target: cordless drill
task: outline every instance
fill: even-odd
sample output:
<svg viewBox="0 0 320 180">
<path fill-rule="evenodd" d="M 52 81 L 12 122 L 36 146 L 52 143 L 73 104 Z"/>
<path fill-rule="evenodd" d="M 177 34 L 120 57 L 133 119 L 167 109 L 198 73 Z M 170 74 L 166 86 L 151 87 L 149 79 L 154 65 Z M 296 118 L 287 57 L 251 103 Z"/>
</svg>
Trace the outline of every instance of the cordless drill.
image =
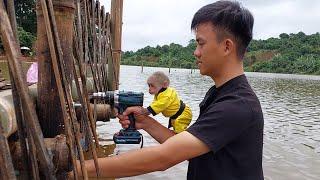
<svg viewBox="0 0 320 180">
<path fill-rule="evenodd" d="M 114 107 L 118 109 L 119 114 L 122 114 L 126 109 L 127 108 L 133 106 L 143 106 L 143 99 L 144 95 L 142 92 L 122 91 L 106 91 L 108 92 L 103 92 L 93 93 L 92 97 L 91 98 L 104 100 L 109 104 L 110 104 L 112 108 Z M 129 114 L 129 117 L 130 123 L 129 127 L 125 129 L 121 129 L 118 133 L 114 134 L 113 139 L 116 144 L 140 144 L 142 138 L 142 134 L 138 131 L 136 130 L 135 125 L 135 119 L 133 114 Z"/>
</svg>

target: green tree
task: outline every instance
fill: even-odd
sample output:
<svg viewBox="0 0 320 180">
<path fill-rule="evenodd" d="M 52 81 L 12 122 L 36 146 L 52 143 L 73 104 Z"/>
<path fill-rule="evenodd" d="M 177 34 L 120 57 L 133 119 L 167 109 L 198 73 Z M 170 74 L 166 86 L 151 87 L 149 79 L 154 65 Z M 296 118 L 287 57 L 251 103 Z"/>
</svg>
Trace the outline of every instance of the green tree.
<svg viewBox="0 0 320 180">
<path fill-rule="evenodd" d="M 278 36 L 282 39 L 286 39 L 289 38 L 289 35 L 286 33 L 282 33 Z"/>
<path fill-rule="evenodd" d="M 30 48 L 30 50 L 33 46 L 34 41 L 35 42 L 36 37 L 29 32 L 25 31 L 22 27 L 18 27 L 18 33 L 20 45 L 21 47 L 25 46 Z"/>
<path fill-rule="evenodd" d="M 21 27 L 26 31 L 31 33 L 34 35 L 36 35 L 37 27 L 36 8 L 36 0 L 14 0 L 15 6 L 16 17 L 17 21 L 17 25 Z"/>
<path fill-rule="evenodd" d="M 25 46 L 30 48 L 30 50 L 33 46 L 34 41 L 35 43 L 36 37 L 34 35 L 29 32 L 25 31 L 22 27 L 18 27 L 18 34 L 20 45 L 21 47 Z M 0 39 L 0 52 L 3 51 L 3 46 L 1 41 L 1 37 Z"/>
<path fill-rule="evenodd" d="M 245 56 L 244 62 L 245 70 L 248 71 L 269 72 L 282 73 L 316 74 L 320 74 L 320 48 L 319 44 L 320 40 L 320 33 L 309 35 L 299 31 L 297 34 L 291 33 L 289 34 L 285 33 L 281 33 L 278 38 L 271 38 L 264 40 L 252 40 L 248 48 L 248 51 Z M 152 47 L 148 46 L 135 52 L 130 51 L 124 53 L 122 63 L 125 64 L 137 65 L 141 64 L 141 60 L 143 60 L 145 66 L 177 67 L 186 68 L 196 68 L 195 59 L 193 53 L 196 47 L 196 41 L 192 38 L 186 47 L 173 43 L 167 45 Z"/>
</svg>

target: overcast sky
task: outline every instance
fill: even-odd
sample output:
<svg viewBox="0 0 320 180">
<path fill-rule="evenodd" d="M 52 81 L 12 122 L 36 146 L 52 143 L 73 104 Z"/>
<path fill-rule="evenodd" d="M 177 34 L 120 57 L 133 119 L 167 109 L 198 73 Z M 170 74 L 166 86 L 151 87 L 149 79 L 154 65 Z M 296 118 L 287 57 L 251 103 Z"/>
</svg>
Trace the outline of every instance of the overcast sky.
<svg viewBox="0 0 320 180">
<path fill-rule="evenodd" d="M 123 19 L 123 30 L 122 49 L 125 51 L 131 50 L 135 51 L 148 45 L 154 47 L 157 45 L 163 45 L 172 43 L 176 43 L 185 46 L 190 39 L 194 38 L 194 34 L 190 31 L 190 24 L 193 16 L 196 11 L 203 6 L 216 1 L 212 0 L 124 0 Z M 295 33 L 302 31 L 308 34 L 313 34 L 320 31 L 320 0 L 240 0 L 241 4 L 252 12 L 255 18 L 254 31 L 254 39 L 266 39 L 270 37 L 277 37 L 281 33 Z M 110 9 L 110 4 L 111 0 L 101 0 L 102 5 L 104 5 L 107 10 Z"/>
</svg>

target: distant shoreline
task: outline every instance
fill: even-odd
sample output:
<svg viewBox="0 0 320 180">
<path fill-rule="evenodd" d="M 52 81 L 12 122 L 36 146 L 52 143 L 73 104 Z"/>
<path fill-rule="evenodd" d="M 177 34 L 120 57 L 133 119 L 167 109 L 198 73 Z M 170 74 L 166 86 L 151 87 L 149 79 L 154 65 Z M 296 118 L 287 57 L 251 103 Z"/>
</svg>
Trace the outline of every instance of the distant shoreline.
<svg viewBox="0 0 320 180">
<path fill-rule="evenodd" d="M 245 71 L 245 73 L 256 73 L 271 74 L 275 74 L 290 75 L 305 76 L 310 76 L 319 77 L 320 79 L 320 75 L 314 74 L 300 74 L 288 73 L 284 73 L 268 72 L 261 72 L 255 71 L 257 72 L 253 71 Z M 194 70 L 198 70 L 198 68 L 185 68 L 175 67 L 171 67 L 171 69 L 183 69 L 192 70 L 190 69 Z M 165 68 L 169 69 L 169 67 L 155 66 L 143 66 L 144 68 L 146 67 L 153 68 L 151 67 L 161 68 Z M 132 66 L 141 67 L 141 65 L 133 65 L 125 64 L 121 64 L 119 65 Z"/>
</svg>

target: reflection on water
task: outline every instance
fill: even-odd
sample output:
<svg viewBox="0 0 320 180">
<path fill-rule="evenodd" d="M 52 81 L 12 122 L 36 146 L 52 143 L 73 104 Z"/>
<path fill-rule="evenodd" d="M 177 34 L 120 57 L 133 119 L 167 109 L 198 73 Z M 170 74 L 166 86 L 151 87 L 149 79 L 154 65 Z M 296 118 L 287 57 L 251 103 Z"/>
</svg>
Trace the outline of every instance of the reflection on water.
<svg viewBox="0 0 320 180">
<path fill-rule="evenodd" d="M 276 76 L 274 74 L 268 75 L 269 74 L 248 73 L 247 75 L 249 80 L 260 100 L 263 108 L 265 120 L 265 133 L 266 137 L 278 142 L 284 142 L 289 145 L 298 144 L 302 144 L 320 153 L 320 76 L 304 76 L 282 75 L 282 77 Z"/>
<path fill-rule="evenodd" d="M 245 73 L 250 83 L 260 100 L 264 112 L 265 122 L 264 168 L 266 179 L 297 179 L 301 179 L 302 174 L 304 179 L 315 179 L 320 176 L 316 167 L 320 166 L 320 76 L 288 75 L 282 74 L 250 73 Z M 198 106 L 207 91 L 214 84 L 210 78 L 201 76 L 198 71 L 191 73 L 191 70 L 181 69 L 171 69 L 170 79 L 172 87 L 176 88 L 184 102 L 191 106 L 193 113 L 193 120 L 197 119 L 199 112 Z M 141 67 L 129 66 L 121 66 L 120 85 L 120 90 L 125 90 L 140 91 L 145 93 L 145 100 L 144 105 L 147 106 L 151 102 L 153 97 L 148 92 L 148 88 L 146 82 L 147 77 L 155 71 L 162 70 L 168 74 L 168 68 L 152 68 L 144 67 L 144 72 L 141 72 Z M 186 179 L 187 162 L 184 162 L 179 165 L 168 170 L 164 173 L 154 173 L 127 179 Z M 113 133 L 117 132 L 121 127 L 115 119 L 110 122 L 97 124 L 100 137 L 106 139 L 112 138 Z M 151 146 L 157 144 L 149 135 L 142 131 L 144 138 L 145 146 Z M 167 126 L 167 119 L 158 114 L 155 118 L 164 125 Z"/>
</svg>

